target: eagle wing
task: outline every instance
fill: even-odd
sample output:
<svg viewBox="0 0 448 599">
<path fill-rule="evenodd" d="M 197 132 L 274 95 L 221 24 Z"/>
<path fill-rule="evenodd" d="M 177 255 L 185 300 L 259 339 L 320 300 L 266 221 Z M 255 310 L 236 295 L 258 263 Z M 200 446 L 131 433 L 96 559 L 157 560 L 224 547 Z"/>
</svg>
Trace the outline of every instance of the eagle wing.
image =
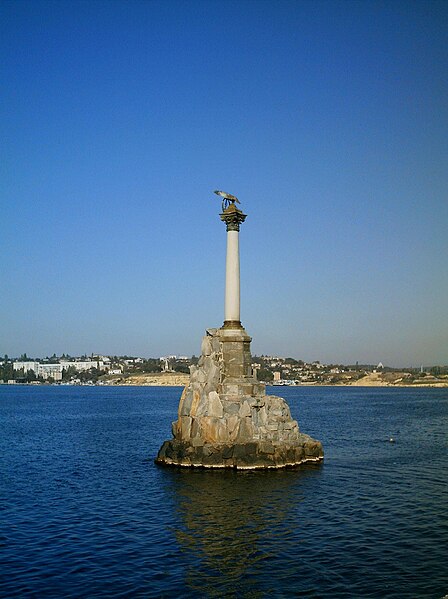
<svg viewBox="0 0 448 599">
<path fill-rule="evenodd" d="M 238 199 L 234 196 L 223 191 L 215 190 L 214 193 L 226 199 L 233 201 L 237 203 L 240 203 Z"/>
</svg>

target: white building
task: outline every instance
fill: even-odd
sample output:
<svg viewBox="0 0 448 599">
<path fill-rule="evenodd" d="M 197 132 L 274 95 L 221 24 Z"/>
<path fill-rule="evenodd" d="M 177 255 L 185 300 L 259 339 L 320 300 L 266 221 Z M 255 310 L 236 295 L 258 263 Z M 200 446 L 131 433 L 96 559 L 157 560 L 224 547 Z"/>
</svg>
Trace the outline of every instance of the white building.
<svg viewBox="0 0 448 599">
<path fill-rule="evenodd" d="M 62 380 L 62 376 L 63 370 L 62 364 L 54 363 L 56 364 L 38 364 L 37 372 L 36 374 L 46 380 L 50 377 L 57 381 Z"/>
<path fill-rule="evenodd" d="M 13 370 L 17 371 L 23 369 L 24 373 L 25 373 L 30 370 L 34 371 L 36 374 L 39 363 L 34 361 L 16 361 L 14 362 L 13 363 Z"/>
<path fill-rule="evenodd" d="M 95 360 L 75 361 L 61 360 L 59 363 L 49 364 L 40 363 L 35 361 L 17 361 L 13 363 L 13 369 L 16 371 L 23 370 L 25 374 L 31 369 L 37 376 L 40 376 L 45 379 L 51 377 L 55 380 L 62 380 L 62 376 L 63 370 L 66 370 L 71 367 L 75 368 L 78 371 L 86 371 L 92 368 L 104 369 L 104 362 L 101 360 Z"/>
<path fill-rule="evenodd" d="M 64 369 L 68 369 L 70 367 L 74 367 L 78 371 L 84 371 L 89 370 L 92 368 L 97 368 L 100 370 L 104 370 L 104 362 L 101 360 L 97 360 L 93 360 L 79 361 L 75 361 L 61 360 L 60 363 Z"/>
</svg>

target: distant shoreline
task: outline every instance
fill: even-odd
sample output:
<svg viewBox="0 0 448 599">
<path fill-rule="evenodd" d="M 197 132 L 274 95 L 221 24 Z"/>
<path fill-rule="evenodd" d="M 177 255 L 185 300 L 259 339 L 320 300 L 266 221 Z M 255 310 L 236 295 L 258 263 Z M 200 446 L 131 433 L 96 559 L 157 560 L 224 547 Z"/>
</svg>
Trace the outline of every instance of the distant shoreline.
<svg viewBox="0 0 448 599">
<path fill-rule="evenodd" d="M 119 382 L 101 383 L 82 383 L 72 384 L 50 383 L 16 383 L 12 384 L 4 383 L 0 383 L 0 387 L 15 387 L 19 386 L 32 387 L 45 387 L 49 386 L 68 387 L 86 386 L 87 387 L 156 387 L 177 387 L 182 388 L 186 386 L 189 382 L 184 383 L 171 381 L 157 382 L 136 382 L 128 380 L 124 380 Z M 285 388 L 312 388 L 329 387 L 354 388 L 358 387 L 363 388 L 381 388 L 410 389 L 431 388 L 448 389 L 448 383 L 441 382 L 441 383 L 396 384 L 380 383 L 352 384 L 348 383 L 337 383 L 331 384 L 325 383 L 321 383 L 285 385 L 274 385 L 266 382 L 266 387 Z"/>
</svg>

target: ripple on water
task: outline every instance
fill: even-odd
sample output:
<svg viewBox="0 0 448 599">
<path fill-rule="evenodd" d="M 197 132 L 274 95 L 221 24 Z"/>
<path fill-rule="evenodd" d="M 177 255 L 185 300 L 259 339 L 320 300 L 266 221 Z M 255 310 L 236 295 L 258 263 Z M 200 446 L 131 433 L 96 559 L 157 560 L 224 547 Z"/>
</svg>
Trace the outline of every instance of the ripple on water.
<svg viewBox="0 0 448 599">
<path fill-rule="evenodd" d="M 448 525 L 446 520 L 448 392 L 444 390 L 282 389 L 303 430 L 324 441 L 326 456 L 324 463 L 278 472 L 210 472 L 157 468 L 151 461 L 168 432 L 177 408 L 180 389 L 79 389 L 47 388 L 0 389 L 2 477 L 0 535 L 1 554 L 0 595 L 7 597 L 225 597 L 340 597 L 441 598 L 448 590 Z"/>
</svg>

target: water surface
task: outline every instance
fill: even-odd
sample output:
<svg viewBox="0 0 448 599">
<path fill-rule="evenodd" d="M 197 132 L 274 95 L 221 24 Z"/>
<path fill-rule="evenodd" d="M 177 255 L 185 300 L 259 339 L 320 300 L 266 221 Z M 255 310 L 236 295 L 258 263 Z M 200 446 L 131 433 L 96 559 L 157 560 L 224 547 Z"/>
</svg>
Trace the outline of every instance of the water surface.
<svg viewBox="0 0 448 599">
<path fill-rule="evenodd" d="M 169 435 L 171 420 L 175 419 L 180 392 L 179 388 L 0 387 L 0 597 L 330 597 L 439 598 L 448 593 L 447 447 L 448 389 L 320 388 L 277 388 L 270 390 L 285 397 L 302 430 L 323 441 L 326 456 L 322 465 L 306 465 L 294 470 L 258 472 L 204 471 L 163 468 L 152 463 L 159 447 Z"/>
</svg>

